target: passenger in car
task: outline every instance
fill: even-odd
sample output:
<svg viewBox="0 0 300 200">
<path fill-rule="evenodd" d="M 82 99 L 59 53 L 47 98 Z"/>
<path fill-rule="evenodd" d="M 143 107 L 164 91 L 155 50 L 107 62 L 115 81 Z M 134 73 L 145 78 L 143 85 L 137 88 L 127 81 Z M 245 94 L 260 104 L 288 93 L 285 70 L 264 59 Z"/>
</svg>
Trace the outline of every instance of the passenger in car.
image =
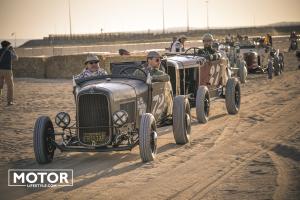
<svg viewBox="0 0 300 200">
<path fill-rule="evenodd" d="M 171 50 L 171 52 L 178 53 L 176 52 L 181 53 L 185 51 L 185 47 L 184 46 L 185 42 L 187 39 L 187 37 L 183 35 L 179 37 L 173 44 Z"/>
<path fill-rule="evenodd" d="M 80 74 L 75 77 L 78 78 L 83 78 L 92 76 L 107 75 L 107 73 L 104 69 L 99 66 L 99 59 L 96 55 L 90 54 L 89 54 L 85 62 L 85 69 Z"/>
<path fill-rule="evenodd" d="M 170 45 L 169 51 L 171 52 L 174 44 L 176 43 L 177 39 L 178 38 L 174 36 L 172 39 L 172 41 Z"/>
</svg>

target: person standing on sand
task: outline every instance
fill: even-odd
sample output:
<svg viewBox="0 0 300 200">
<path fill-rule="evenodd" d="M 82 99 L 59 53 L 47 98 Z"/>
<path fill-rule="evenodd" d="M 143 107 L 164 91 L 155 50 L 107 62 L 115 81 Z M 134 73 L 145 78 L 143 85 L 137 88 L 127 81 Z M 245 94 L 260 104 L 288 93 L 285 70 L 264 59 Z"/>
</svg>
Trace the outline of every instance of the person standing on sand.
<svg viewBox="0 0 300 200">
<path fill-rule="evenodd" d="M 16 53 L 14 49 L 11 45 L 11 43 L 5 40 L 1 42 L 2 49 L 1 47 L 0 52 L 0 95 L 2 95 L 3 88 L 4 84 L 4 80 L 7 85 L 7 105 L 9 106 L 14 104 L 13 98 L 14 92 L 13 88 L 14 86 L 13 78 L 12 63 L 13 60 L 17 60 L 18 58 Z"/>
</svg>

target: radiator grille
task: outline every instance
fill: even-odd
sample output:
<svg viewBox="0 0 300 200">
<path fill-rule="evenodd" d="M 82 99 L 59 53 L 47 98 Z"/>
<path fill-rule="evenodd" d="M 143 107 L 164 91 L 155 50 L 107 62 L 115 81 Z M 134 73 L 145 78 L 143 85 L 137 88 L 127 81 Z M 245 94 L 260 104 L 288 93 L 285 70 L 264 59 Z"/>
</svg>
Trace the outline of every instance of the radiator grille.
<svg viewBox="0 0 300 200">
<path fill-rule="evenodd" d="M 179 94 L 176 94 L 176 71 L 175 67 L 169 67 L 168 65 L 167 72 L 170 77 L 170 80 L 172 88 L 173 93 L 177 95 Z"/>
<path fill-rule="evenodd" d="M 101 94 L 84 94 L 79 97 L 78 108 L 78 115 L 79 137 L 80 141 L 85 144 L 90 145 L 97 145 L 95 146 L 106 144 L 109 140 L 109 116 L 108 101 L 105 95 Z"/>
</svg>

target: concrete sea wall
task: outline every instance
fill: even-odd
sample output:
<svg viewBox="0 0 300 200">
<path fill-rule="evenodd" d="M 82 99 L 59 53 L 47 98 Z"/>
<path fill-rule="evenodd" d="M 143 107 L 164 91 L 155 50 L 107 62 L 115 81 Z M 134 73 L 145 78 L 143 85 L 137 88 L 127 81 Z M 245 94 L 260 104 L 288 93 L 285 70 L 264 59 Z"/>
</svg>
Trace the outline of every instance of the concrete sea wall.
<svg viewBox="0 0 300 200">
<path fill-rule="evenodd" d="M 81 54 L 77 55 L 54 56 L 50 57 L 20 57 L 18 61 L 13 62 L 13 66 L 14 76 L 17 77 L 43 78 L 72 78 L 72 76 L 78 74 L 85 68 L 84 64 L 87 54 Z M 126 56 L 112 55 L 98 55 L 100 62 L 100 66 L 107 70 L 109 74 L 111 70 L 110 63 L 137 61 L 145 60 L 147 56 L 143 55 Z"/>
</svg>

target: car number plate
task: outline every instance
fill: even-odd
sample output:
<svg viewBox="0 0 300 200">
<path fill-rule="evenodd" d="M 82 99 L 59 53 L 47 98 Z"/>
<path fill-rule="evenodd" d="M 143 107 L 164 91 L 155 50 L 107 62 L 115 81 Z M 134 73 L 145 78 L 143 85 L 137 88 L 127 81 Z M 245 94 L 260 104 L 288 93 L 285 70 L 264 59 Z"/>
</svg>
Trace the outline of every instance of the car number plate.
<svg viewBox="0 0 300 200">
<path fill-rule="evenodd" d="M 101 132 L 97 133 L 85 133 L 83 137 L 83 141 L 84 143 L 88 143 L 93 144 L 93 143 L 98 144 L 105 142 L 106 138 L 107 138 L 106 136 L 106 132 Z"/>
</svg>

